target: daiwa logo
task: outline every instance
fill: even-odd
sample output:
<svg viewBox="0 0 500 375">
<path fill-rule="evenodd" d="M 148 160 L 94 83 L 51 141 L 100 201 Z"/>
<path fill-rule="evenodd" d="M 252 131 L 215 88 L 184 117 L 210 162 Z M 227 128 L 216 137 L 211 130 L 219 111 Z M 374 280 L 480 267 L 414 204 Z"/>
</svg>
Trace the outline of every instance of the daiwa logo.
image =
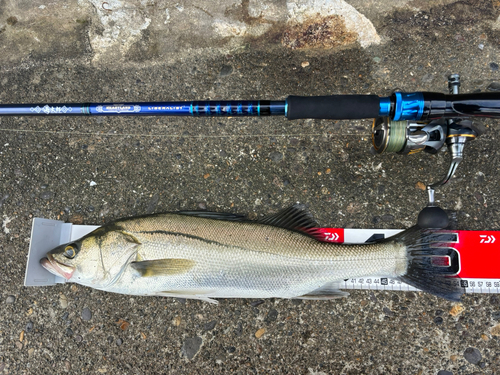
<svg viewBox="0 0 500 375">
<path fill-rule="evenodd" d="M 481 241 L 480 239 L 480 243 L 489 244 L 493 244 L 495 242 L 496 238 L 492 235 L 480 235 Z"/>
<path fill-rule="evenodd" d="M 336 233 L 325 232 L 325 241 L 335 241 L 339 239 L 339 235 Z"/>
</svg>

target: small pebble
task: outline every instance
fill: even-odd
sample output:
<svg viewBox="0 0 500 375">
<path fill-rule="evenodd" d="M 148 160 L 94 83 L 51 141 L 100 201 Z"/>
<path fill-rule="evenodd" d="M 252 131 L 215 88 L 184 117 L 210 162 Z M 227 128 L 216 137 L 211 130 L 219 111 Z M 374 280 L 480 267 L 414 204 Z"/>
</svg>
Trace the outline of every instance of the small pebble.
<svg viewBox="0 0 500 375">
<path fill-rule="evenodd" d="M 227 65 L 223 65 L 223 66 L 220 72 L 220 76 L 222 77 L 229 76 L 233 71 L 233 70 L 232 66 Z"/>
<path fill-rule="evenodd" d="M 65 364 L 65 369 L 68 373 L 71 369 L 71 363 L 69 361 L 65 361 L 64 366 Z"/>
<path fill-rule="evenodd" d="M 461 303 L 457 303 L 459 304 L 455 304 L 450 311 L 449 314 L 455 317 L 462 313 L 465 309 Z"/>
<path fill-rule="evenodd" d="M 71 328 L 67 328 L 65 332 L 67 336 L 72 336 L 74 333 L 72 329 Z"/>
<path fill-rule="evenodd" d="M 195 336 L 197 337 L 190 338 L 186 338 L 183 344 L 181 351 L 182 354 L 190 360 L 193 359 L 200 349 L 203 341 L 201 337 Z"/>
<path fill-rule="evenodd" d="M 255 337 L 259 339 L 259 338 L 263 336 L 266 331 L 266 329 L 264 328 L 260 328 L 262 329 L 257 330 L 255 334 Z"/>
<path fill-rule="evenodd" d="M 478 349 L 470 347 L 464 351 L 464 357 L 468 362 L 473 364 L 476 365 L 481 361 L 482 357 L 482 356 Z"/>
<path fill-rule="evenodd" d="M 482 50 L 484 49 L 484 44 L 480 43 L 478 46 L 479 49 Z"/>
<path fill-rule="evenodd" d="M 394 220 L 394 216 L 389 214 L 386 214 L 381 217 L 382 221 L 387 222 L 389 222 Z"/>
<path fill-rule="evenodd" d="M 119 337 L 116 341 L 116 345 L 119 346 L 121 346 L 123 344 L 123 340 L 120 338 Z"/>
<path fill-rule="evenodd" d="M 40 198 L 43 199 L 48 200 L 52 198 L 54 194 L 52 192 L 48 191 L 45 191 L 40 194 Z"/>
<path fill-rule="evenodd" d="M 228 348 L 227 347 L 227 352 L 230 353 L 234 353 L 236 350 L 237 349 L 233 346 L 232 346 Z"/>
<path fill-rule="evenodd" d="M 385 308 L 384 306 L 383 311 L 387 316 L 391 316 L 391 317 L 395 315 L 395 313 L 388 308 L 386 306 Z"/>
<path fill-rule="evenodd" d="M 268 323 L 276 321 L 278 316 L 278 311 L 274 309 L 271 309 L 265 319 L 266 322 Z"/>
<path fill-rule="evenodd" d="M 436 374 L 439 375 L 453 375 L 453 373 L 445 370 L 441 370 Z"/>
<path fill-rule="evenodd" d="M 89 308 L 85 307 L 82 311 L 81 316 L 82 320 L 87 321 L 88 321 L 92 318 L 92 314 Z"/>
<path fill-rule="evenodd" d="M 492 61 L 489 65 L 490 69 L 493 71 L 498 71 L 499 67 L 499 65 L 497 63 L 493 62 Z"/>
<path fill-rule="evenodd" d="M 492 82 L 487 88 L 488 91 L 500 91 L 500 83 L 498 82 Z"/>
<path fill-rule="evenodd" d="M 279 152 L 271 152 L 269 156 L 270 159 L 274 162 L 278 162 L 282 160 L 283 158 L 283 154 Z"/>
<path fill-rule="evenodd" d="M 75 213 L 68 218 L 68 222 L 73 223 L 71 224 L 79 225 L 83 224 L 84 220 L 83 214 Z"/>
<path fill-rule="evenodd" d="M 492 336 L 496 336 L 496 337 L 500 336 L 500 324 L 498 324 L 494 326 L 490 329 L 490 332 Z"/>
<path fill-rule="evenodd" d="M 250 305 L 253 307 L 256 307 L 264 303 L 264 300 L 256 300 L 251 302 L 250 301 Z"/>
<path fill-rule="evenodd" d="M 243 332 L 242 324 L 243 323 L 239 322 L 238 323 L 234 331 L 234 332 L 236 335 L 237 336 L 241 336 Z"/>
<path fill-rule="evenodd" d="M 15 296 L 11 295 L 9 295 L 6 299 L 6 303 L 9 304 L 13 304 L 15 302 L 16 298 Z"/>
<path fill-rule="evenodd" d="M 68 304 L 68 301 L 66 296 L 62 294 L 61 294 L 59 299 L 59 303 L 62 309 L 67 308 Z"/>
<path fill-rule="evenodd" d="M 33 322 L 29 321 L 31 322 L 28 322 L 25 328 L 25 331 L 28 333 L 32 331 L 34 327 L 34 326 Z"/>
<path fill-rule="evenodd" d="M 500 311 L 496 311 L 492 313 L 492 318 L 495 320 L 500 320 Z"/>
<path fill-rule="evenodd" d="M 28 351 L 28 356 L 31 357 L 32 357 L 32 354 L 33 356 L 35 350 L 34 348 L 30 348 Z"/>
<path fill-rule="evenodd" d="M 181 323 L 181 318 L 180 316 L 176 316 L 173 321 L 173 323 L 175 326 L 179 326 Z"/>
<path fill-rule="evenodd" d="M 301 63 L 301 66 L 304 68 L 308 67 L 310 64 L 308 61 L 305 61 Z"/>
<path fill-rule="evenodd" d="M 81 342 L 83 341 L 83 337 L 80 335 L 76 335 L 75 337 L 75 341 L 77 342 Z"/>
<path fill-rule="evenodd" d="M 204 324 L 204 331 L 210 331 L 214 329 L 217 323 L 218 322 L 214 320 L 210 322 Z"/>
<path fill-rule="evenodd" d="M 439 316 L 438 316 L 434 318 L 434 323 L 437 325 L 441 325 L 443 322 L 443 318 Z"/>
<path fill-rule="evenodd" d="M 68 319 L 69 315 L 69 314 L 70 313 L 66 312 L 62 315 L 61 319 L 64 321 L 66 321 Z"/>
</svg>

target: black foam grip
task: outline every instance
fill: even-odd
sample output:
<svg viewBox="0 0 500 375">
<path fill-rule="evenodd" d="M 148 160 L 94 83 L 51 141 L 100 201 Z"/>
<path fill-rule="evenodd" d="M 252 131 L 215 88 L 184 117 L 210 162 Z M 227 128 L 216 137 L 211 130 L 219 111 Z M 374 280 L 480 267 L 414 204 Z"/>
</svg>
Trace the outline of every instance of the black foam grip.
<svg viewBox="0 0 500 375">
<path fill-rule="evenodd" d="M 314 119 L 354 119 L 375 118 L 379 116 L 380 104 L 380 100 L 378 96 L 374 95 L 335 95 L 331 96 L 317 96 L 313 97 L 291 96 L 287 97 L 287 116 L 288 120 L 309 118 Z"/>
</svg>

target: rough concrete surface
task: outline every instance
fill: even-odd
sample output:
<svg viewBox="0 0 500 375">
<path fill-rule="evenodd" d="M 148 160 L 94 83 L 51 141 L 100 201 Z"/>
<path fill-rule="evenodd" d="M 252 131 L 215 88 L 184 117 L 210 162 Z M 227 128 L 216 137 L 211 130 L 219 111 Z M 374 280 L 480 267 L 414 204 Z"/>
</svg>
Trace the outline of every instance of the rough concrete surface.
<svg viewBox="0 0 500 375">
<path fill-rule="evenodd" d="M 345 299 L 332 301 L 246 300 L 221 300 L 218 306 L 196 301 L 115 295 L 69 284 L 43 288 L 25 288 L 22 284 L 33 216 L 89 224 L 101 224 L 120 217 L 181 209 L 201 209 L 245 213 L 253 217 L 272 213 L 297 201 L 306 203 L 322 225 L 367 228 L 405 228 L 413 224 L 427 197 L 418 186 L 439 179 L 448 167 L 448 154 L 403 156 L 391 154 L 375 156 L 370 153 L 370 121 L 288 121 L 283 118 L 71 118 L 0 117 L 0 278 L 2 285 L 0 304 L 0 373 L 7 374 L 207 374 L 214 373 L 261 374 L 500 374 L 500 296 L 467 295 L 460 306 L 425 294 L 357 291 Z M 326 1 L 188 0 L 179 2 L 138 0 L 23 1 L 5 0 L 0 3 L 0 102 L 5 103 L 31 102 L 146 101 L 206 99 L 282 99 L 293 94 L 372 93 L 385 96 L 395 89 L 446 92 L 446 76 L 453 71 L 462 74 L 462 92 L 485 91 L 499 87 L 500 74 L 498 1 L 382 1 L 334 0 Z M 442 207 L 457 212 L 459 229 L 500 229 L 499 146 L 500 132 L 497 121 L 483 120 L 487 133 L 466 147 L 466 157 L 453 182 L 436 193 Z"/>
</svg>

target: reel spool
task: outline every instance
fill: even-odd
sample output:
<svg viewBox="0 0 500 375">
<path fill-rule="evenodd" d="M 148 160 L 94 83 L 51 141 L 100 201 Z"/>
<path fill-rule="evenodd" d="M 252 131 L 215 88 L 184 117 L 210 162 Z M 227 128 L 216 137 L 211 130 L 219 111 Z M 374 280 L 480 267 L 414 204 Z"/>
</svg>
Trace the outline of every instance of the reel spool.
<svg viewBox="0 0 500 375">
<path fill-rule="evenodd" d="M 402 121 L 394 121 L 387 117 L 382 117 L 374 120 L 372 127 L 372 144 L 377 153 L 392 152 L 396 152 L 402 154 L 411 154 L 423 151 L 435 154 L 445 143 L 447 131 L 447 126 L 446 122 L 442 120 L 438 120 L 427 123 L 419 123 L 406 120 Z"/>
</svg>

